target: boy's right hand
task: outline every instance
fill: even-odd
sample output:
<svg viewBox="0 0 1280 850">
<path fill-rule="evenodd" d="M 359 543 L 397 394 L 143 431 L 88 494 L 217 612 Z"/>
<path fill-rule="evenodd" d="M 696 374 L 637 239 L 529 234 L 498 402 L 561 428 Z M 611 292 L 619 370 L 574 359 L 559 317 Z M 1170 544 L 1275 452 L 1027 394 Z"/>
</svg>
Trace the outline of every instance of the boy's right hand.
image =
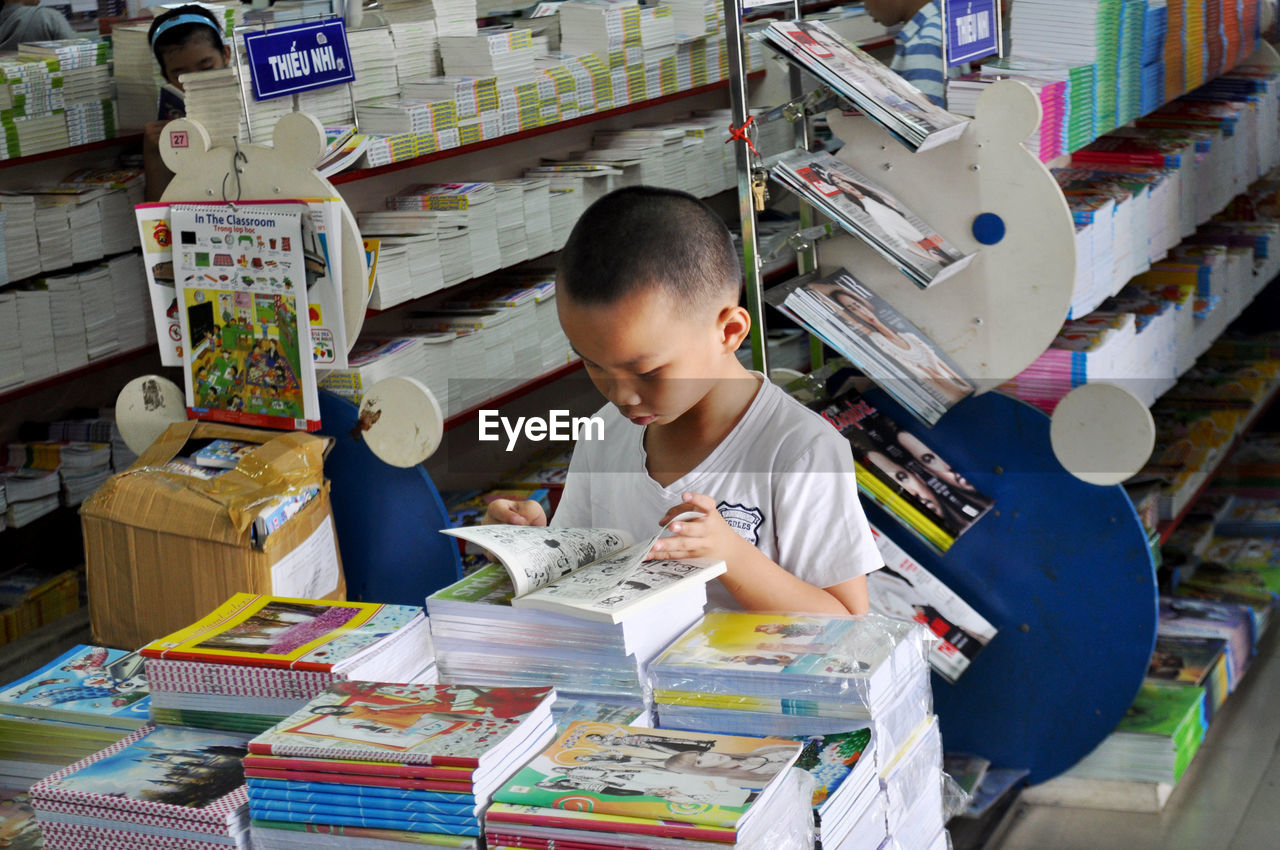
<svg viewBox="0 0 1280 850">
<path fill-rule="evenodd" d="M 547 520 L 546 513 L 539 502 L 532 500 L 517 501 L 506 499 L 496 499 L 490 503 L 481 524 L 505 524 L 535 526 L 547 526 Z"/>
</svg>

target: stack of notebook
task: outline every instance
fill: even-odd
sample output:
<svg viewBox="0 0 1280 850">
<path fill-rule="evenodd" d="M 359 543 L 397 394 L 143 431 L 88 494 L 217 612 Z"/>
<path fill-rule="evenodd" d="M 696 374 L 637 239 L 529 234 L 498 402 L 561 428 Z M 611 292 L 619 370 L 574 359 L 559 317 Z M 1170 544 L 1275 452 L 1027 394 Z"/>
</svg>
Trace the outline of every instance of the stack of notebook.
<svg viewBox="0 0 1280 850">
<path fill-rule="evenodd" d="M 485 816 L 485 833 L 489 846 L 506 845 L 531 848 L 633 848 L 714 846 L 779 850 L 812 846 L 810 803 L 798 773 L 788 772 L 803 748 L 798 742 L 781 739 L 678 732 L 587 722 L 575 722 L 500 789 Z"/>
<path fill-rule="evenodd" d="M 107 747 L 146 723 L 148 708 L 147 686 L 142 674 L 142 660 L 134 653 L 80 644 L 34 672 L 6 686 L 0 693 L 0 787 L 25 787 L 67 765 Z"/>
<path fill-rule="evenodd" d="M 57 772 L 33 785 L 29 794 L 48 850 L 83 850 L 87 848 L 129 848 L 133 850 L 162 850 L 175 847 L 192 848 L 232 847 L 249 850 L 247 797 L 242 760 L 245 754 L 246 736 L 192 729 L 144 726 L 111 746 Z"/>
<path fill-rule="evenodd" d="M 893 754 L 930 715 L 931 694 L 922 627 L 873 615 L 859 617 L 712 612 L 691 628 L 650 665 L 659 724 L 665 728 L 712 729 L 737 734 L 811 735 L 847 731 L 860 725 L 874 728 L 877 764 L 888 764 Z"/>
<path fill-rule="evenodd" d="M 810 774 L 816 783 L 812 799 L 816 836 L 815 847 L 851 850 L 879 848 L 887 838 L 887 810 L 886 797 L 878 779 L 871 743 L 872 732 L 868 727 L 846 732 L 797 738 L 805 745 L 795 766 Z"/>
<path fill-rule="evenodd" d="M 369 682 L 341 682 L 333 685 L 294 714 L 251 741 L 245 762 L 255 846 L 264 850 L 294 846 L 290 823 L 376 830 L 364 836 L 392 841 L 414 841 L 403 833 L 478 837 L 481 813 L 495 791 L 555 734 L 550 707 L 556 696 L 550 688 L 491 688 L 464 685 L 398 686 Z"/>
<path fill-rule="evenodd" d="M 246 594 L 237 594 L 205 618 L 188 627 L 142 647 L 153 694 L 152 711 L 156 722 L 257 733 L 285 718 L 333 682 L 364 677 L 389 682 L 428 682 L 436 680 L 427 622 L 419 607 L 283 598 Z"/>
</svg>

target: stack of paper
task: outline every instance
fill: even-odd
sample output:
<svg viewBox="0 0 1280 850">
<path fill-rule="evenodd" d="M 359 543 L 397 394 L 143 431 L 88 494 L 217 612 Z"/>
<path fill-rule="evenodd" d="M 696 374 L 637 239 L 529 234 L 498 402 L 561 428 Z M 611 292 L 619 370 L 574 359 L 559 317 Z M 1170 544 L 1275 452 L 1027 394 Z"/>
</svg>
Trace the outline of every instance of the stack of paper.
<svg viewBox="0 0 1280 850">
<path fill-rule="evenodd" d="M 471 277 L 480 277 L 501 267 L 496 218 L 496 190 L 491 183 L 461 183 L 457 184 L 422 184 L 403 191 L 387 199 L 387 207 L 392 210 L 429 211 L 436 213 L 435 219 L 438 225 L 465 228 L 471 260 Z"/>
<path fill-rule="evenodd" d="M 1143 685 L 1132 707 L 1113 733 L 1107 736 L 1098 747 L 1064 775 L 1087 779 L 1176 785 L 1198 750 L 1207 726 L 1204 715 L 1205 690 L 1200 687 L 1149 683 Z"/>
<path fill-rule="evenodd" d="M 112 475 L 111 460 L 111 448 L 109 443 L 73 442 L 61 445 L 59 472 L 62 484 L 62 504 L 68 507 L 77 506 L 96 491 Z"/>
<path fill-rule="evenodd" d="M 30 383 L 50 377 L 59 372 L 54 345 L 54 334 L 50 293 L 45 289 L 28 286 L 16 291 L 18 306 L 19 327 L 22 343 L 23 367 L 25 382 Z"/>
<path fill-rule="evenodd" d="M 66 372 L 83 365 L 88 361 L 80 277 L 76 272 L 42 279 L 39 283 L 49 294 L 50 313 L 52 326 L 56 368 L 58 372 Z"/>
<path fill-rule="evenodd" d="M 333 682 L 362 678 L 401 683 L 435 681 L 435 668 L 426 620 L 419 607 L 290 599 L 240 593 L 201 620 L 142 648 L 153 698 L 152 713 L 156 722 L 257 733 L 289 715 Z"/>
<path fill-rule="evenodd" d="M 557 250 L 565 245 L 574 225 L 584 210 L 581 193 L 572 186 L 551 184 L 550 189 L 550 207 L 552 227 L 552 238 L 553 248 Z"/>
<path fill-rule="evenodd" d="M 552 688 L 489 688 L 470 685 L 398 686 L 355 681 L 335 683 L 292 715 L 253 739 L 245 762 L 255 847 L 270 850 L 297 847 L 296 824 L 308 824 L 310 832 L 346 832 L 357 826 L 366 840 L 421 840 L 430 836 L 480 836 L 480 817 L 491 797 L 530 756 L 544 748 L 556 732 L 549 708 L 556 697 Z"/>
<path fill-rule="evenodd" d="M 5 489 L 7 505 L 5 520 L 9 527 L 20 528 L 56 510 L 59 506 L 60 479 L 56 470 L 0 468 L 0 485 Z"/>
<path fill-rule="evenodd" d="M 713 0 L 671 0 L 667 4 L 672 10 L 675 31 L 677 36 L 698 37 L 717 32 L 723 29 L 722 16 L 722 8 Z"/>
<path fill-rule="evenodd" d="M 1066 102 L 1068 84 L 1062 80 L 1053 80 L 1015 73 L 1002 74 L 978 72 L 947 80 L 947 102 L 949 110 L 960 115 L 974 115 L 979 97 L 988 85 L 1007 79 L 1019 81 L 1031 88 L 1041 105 L 1041 122 L 1034 133 L 1021 144 L 1045 163 L 1065 154 L 1069 108 Z"/>
<path fill-rule="evenodd" d="M 893 755 L 930 716 L 929 668 L 923 645 L 923 628 L 870 614 L 863 618 L 711 612 L 674 643 L 650 665 L 658 723 L 665 728 L 723 730 L 737 734 L 813 735 L 867 726 L 874 728 L 876 764 L 888 766 Z"/>
<path fill-rule="evenodd" d="M 452 101 L 457 119 L 475 118 L 479 113 L 496 111 L 499 106 L 496 77 L 469 77 L 453 76 L 441 77 L 434 74 L 425 74 L 401 80 L 401 96 L 407 100 L 431 103 L 439 101 Z"/>
<path fill-rule="evenodd" d="M 553 250 L 553 233 L 550 206 L 550 181 L 540 177 L 525 177 L 493 181 L 495 186 L 500 191 L 509 186 L 518 186 L 521 190 L 520 194 L 522 209 L 520 228 L 523 235 L 526 257 L 530 259 L 537 258 L 549 253 Z"/>
<path fill-rule="evenodd" d="M 396 54 L 397 78 L 401 85 L 408 79 L 426 75 L 430 76 L 438 73 L 440 65 L 437 25 L 434 20 L 391 22 L 390 30 Z"/>
<path fill-rule="evenodd" d="M 118 106 L 118 122 L 121 127 L 140 131 L 148 122 L 156 120 L 159 92 L 164 81 L 147 39 L 148 25 L 119 25 L 112 29 L 112 59 Z"/>
<path fill-rule="evenodd" d="M 790 850 L 812 844 L 808 791 L 788 769 L 800 755 L 801 743 L 775 738 L 753 738 L 705 733 L 694 734 L 590 722 L 575 722 L 494 795 L 495 804 L 486 812 L 485 833 L 489 846 L 572 847 L 588 850 L 619 847 L 657 846 L 655 836 L 665 836 L 662 846 L 712 846 Z M 565 796 L 582 802 L 579 806 L 564 807 Z"/>
<path fill-rule="evenodd" d="M 220 69 L 184 74 L 182 80 L 185 90 L 186 116 L 204 125 L 214 144 L 226 144 L 232 139 L 248 140 L 239 79 L 235 68 L 231 66 Z M 255 108 L 254 141 L 260 141 L 259 135 L 258 109 Z M 272 122 L 260 127 L 265 130 L 273 126 Z"/>
<path fill-rule="evenodd" d="M 8 388 L 24 382 L 22 339 L 19 322 L 18 297 L 14 292 L 0 291 L 0 388 Z"/>
<path fill-rule="evenodd" d="M 390 29 L 385 26 L 348 30 L 347 36 L 355 78 L 353 85 L 354 98 L 357 102 L 377 98 L 396 96 L 399 90 L 396 59 L 397 51 Z"/>
<path fill-rule="evenodd" d="M 4 251 L 8 282 L 15 282 L 38 274 L 41 269 L 41 258 L 38 246 L 35 197 L 19 194 L 0 194 L 0 211 L 4 212 Z"/>
<path fill-rule="evenodd" d="M 465 229 L 437 223 L 438 214 L 428 211 L 360 212 L 358 219 L 362 234 L 368 237 L 378 237 L 380 246 L 373 293 L 370 306 L 376 309 L 384 309 L 434 292 L 455 281 L 445 275 L 445 271 L 465 270 L 464 278 L 470 276 L 470 257 L 457 251 L 468 246 Z M 442 232 L 450 236 L 461 234 L 462 238 L 446 238 L 442 246 L 440 237 Z"/>
<path fill-rule="evenodd" d="M 87 360 L 92 361 L 119 350 L 119 340 L 116 325 L 115 307 L 111 273 L 107 266 L 100 264 L 81 271 L 78 275 Z"/>
<path fill-rule="evenodd" d="M 411 332 L 454 333 L 458 335 L 452 346 L 457 372 L 451 390 L 456 405 L 461 409 L 472 407 L 515 387 L 521 380 L 516 373 L 516 331 L 515 314 L 510 310 L 451 309 L 434 305 L 428 309 L 412 312 L 405 322 L 405 328 Z"/>
<path fill-rule="evenodd" d="M 68 175 L 61 180 L 60 187 L 101 190 L 97 199 L 101 220 L 95 225 L 100 231 L 102 256 L 110 256 L 137 248 L 139 244 L 139 233 L 132 212 L 132 207 L 143 201 L 144 179 L 141 169 L 118 170 L 114 169 L 82 169 Z"/>
<path fill-rule="evenodd" d="M 496 218 L 501 267 L 510 267 L 529 258 L 528 245 L 524 222 L 524 184 L 518 181 L 494 182 L 495 196 Z"/>
<path fill-rule="evenodd" d="M 200 730 L 144 726 L 110 747 L 57 772 L 33 785 L 31 799 L 48 850 L 116 846 L 189 846 L 206 842 L 247 850 L 249 846 L 247 796 L 241 759 L 246 751 L 246 737 Z"/>
<path fill-rule="evenodd" d="M 150 306 L 145 272 L 139 253 L 130 253 L 108 259 L 104 264 L 110 277 L 111 309 L 119 350 L 131 351 L 146 345 L 154 328 L 148 316 Z"/>
<path fill-rule="evenodd" d="M 369 337 L 358 340 L 348 355 L 349 368 L 329 370 L 319 382 L 320 387 L 350 400 L 358 405 L 366 391 L 380 380 L 395 376 L 418 376 L 425 368 L 425 348 L 420 339 L 413 337 L 386 338 Z"/>
<path fill-rule="evenodd" d="M 601 0 L 574 0 L 562 4 L 557 13 L 560 19 L 561 41 L 561 51 L 570 54 L 606 54 L 624 47 L 639 47 L 641 42 L 640 21 L 640 7 L 632 0 L 612 3 Z"/>
<path fill-rule="evenodd" d="M 944 828 L 942 789 L 942 743 L 936 716 L 930 716 L 896 752 L 889 763 L 880 767 L 880 783 L 886 797 L 888 834 L 899 847 L 945 848 L 949 845 Z"/>
<path fill-rule="evenodd" d="M 431 0 L 429 5 L 436 23 L 439 36 L 474 36 L 477 31 L 477 12 L 475 0 Z M 421 7 L 420 2 L 412 5 Z"/>
<path fill-rule="evenodd" d="M 457 121 L 453 103 L 445 100 L 426 102 L 393 96 L 358 102 L 356 108 L 357 123 L 363 132 L 382 135 L 392 135 L 404 133 L 419 135 L 435 134 L 455 128 Z"/>
<path fill-rule="evenodd" d="M 134 653 L 79 644 L 34 672 L 4 687 L 0 694 L 0 784 L 23 788 L 61 768 L 111 745 L 147 722 L 148 700 L 141 659 Z"/>
<path fill-rule="evenodd" d="M 531 81 L 534 70 L 534 58 L 537 53 L 530 30 L 498 27 L 487 27 L 470 36 L 441 36 L 439 41 L 442 64 L 446 75 L 468 77 L 496 77 L 500 85 L 511 85 Z"/>
</svg>

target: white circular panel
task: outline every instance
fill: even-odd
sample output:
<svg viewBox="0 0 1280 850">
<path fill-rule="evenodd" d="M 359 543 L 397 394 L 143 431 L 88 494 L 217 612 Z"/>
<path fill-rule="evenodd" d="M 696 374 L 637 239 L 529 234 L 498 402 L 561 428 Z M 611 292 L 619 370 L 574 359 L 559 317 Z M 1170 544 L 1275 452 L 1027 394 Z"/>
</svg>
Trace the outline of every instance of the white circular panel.
<svg viewBox="0 0 1280 850">
<path fill-rule="evenodd" d="M 125 385 L 118 396 L 115 407 L 116 421 L 122 437 L 130 450 L 136 454 L 141 454 L 173 423 L 185 421 L 187 417 L 184 391 L 173 382 L 157 375 L 146 375 L 134 379 Z"/>
<path fill-rule="evenodd" d="M 1060 401 L 1051 418 L 1050 439 L 1055 455 L 1066 470 L 1083 481 L 1103 486 L 1121 483 L 1140 470 L 1149 458 L 1154 446 L 1155 428 L 1150 411 L 1137 397 L 1122 387 L 1106 384 L 1086 384 L 1073 390 Z"/>
<path fill-rule="evenodd" d="M 390 465 L 407 468 L 421 463 L 433 454 L 439 446 L 443 435 L 444 418 L 438 402 L 426 385 L 411 377 L 393 377 L 379 381 L 364 395 L 359 408 L 358 426 L 367 445 L 377 457 Z"/>
</svg>

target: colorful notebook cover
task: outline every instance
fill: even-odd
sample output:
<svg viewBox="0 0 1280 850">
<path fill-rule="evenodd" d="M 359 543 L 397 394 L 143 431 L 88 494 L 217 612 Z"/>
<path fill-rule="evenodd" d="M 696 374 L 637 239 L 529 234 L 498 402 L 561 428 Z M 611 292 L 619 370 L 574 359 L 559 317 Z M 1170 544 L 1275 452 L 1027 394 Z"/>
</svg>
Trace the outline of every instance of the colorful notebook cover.
<svg viewBox="0 0 1280 850">
<path fill-rule="evenodd" d="M 343 660 L 394 633 L 422 613 L 419 607 L 288 598 L 239 593 L 195 624 L 152 642 L 139 651 L 148 658 L 221 663 L 260 667 L 276 667 L 327 672 Z"/>
<path fill-rule="evenodd" d="M 77 808 L 90 806 L 95 816 L 125 821 L 183 823 L 183 828 L 217 832 L 227 829 L 248 801 L 241 761 L 246 751 L 246 737 L 202 730 L 148 726 L 135 731 L 117 743 L 32 785 L 31 796 L 37 808 L 55 808 L 58 803 Z"/>
<path fill-rule="evenodd" d="M 251 793 L 255 795 L 269 791 L 277 795 L 283 793 L 311 796 L 337 793 L 349 798 L 380 798 L 451 804 L 473 808 L 478 804 L 474 795 L 365 784 L 363 776 L 339 783 L 295 781 L 268 779 L 247 776 L 246 781 Z"/>
<path fill-rule="evenodd" d="M 0 790 L 0 848 L 7 850 L 40 850 L 44 845 L 39 826 L 35 820 L 29 797 L 26 791 Z"/>
<path fill-rule="evenodd" d="M 467 797 L 470 802 L 463 803 L 405 798 L 382 797 L 346 794 L 345 789 L 335 789 L 331 792 L 278 791 L 274 789 L 250 786 L 250 798 L 254 801 L 270 801 L 299 804 L 327 805 L 345 808 L 359 807 L 364 809 L 377 810 L 466 815 L 474 817 L 477 807 L 473 798 Z"/>
<path fill-rule="evenodd" d="M 200 466 L 220 468 L 234 468 L 243 457 L 259 445 L 241 441 L 222 439 L 215 439 L 208 445 L 196 451 L 190 457 Z"/>
<path fill-rule="evenodd" d="M 291 770 L 342 774 L 351 778 L 361 775 L 429 779 L 457 782 L 470 785 L 473 773 L 468 767 L 455 766 L 409 765 L 396 762 L 309 758 L 303 759 L 278 756 L 251 754 L 244 759 L 245 768 L 284 771 Z"/>
<path fill-rule="evenodd" d="M 554 809 L 588 809 L 602 814 L 675 821 L 735 829 L 757 793 L 793 764 L 802 748 L 800 743 L 777 738 L 755 738 L 576 722 L 494 794 L 494 802 Z"/>
<path fill-rule="evenodd" d="M 863 754 L 870 746 L 872 731 L 869 727 L 846 732 L 823 735 L 797 736 L 795 740 L 801 741 L 804 746 L 795 766 L 808 772 L 816 781 L 813 797 L 813 807 L 818 808 L 834 794 L 853 771 Z"/>
<path fill-rule="evenodd" d="M 11 684 L 0 693 L 0 713 L 13 715 L 70 719 L 69 715 L 85 715 L 76 722 L 121 729 L 135 729 L 147 723 L 149 699 L 141 658 L 135 653 L 80 644 L 30 675 Z"/>
<path fill-rule="evenodd" d="M 478 845 L 474 838 L 424 833 L 416 833 L 342 825 L 307 823 L 292 823 L 254 818 L 250 824 L 256 829 L 267 829 L 319 835 L 340 836 L 349 839 L 374 839 L 381 841 L 392 841 L 423 846 L 461 848 L 474 848 Z"/>
<path fill-rule="evenodd" d="M 1226 639 L 1209 637 L 1158 635 L 1153 655 L 1148 667 L 1146 678 L 1150 681 L 1158 681 L 1202 685 L 1215 663 L 1221 659 L 1227 645 Z"/>
<path fill-rule="evenodd" d="M 491 834 L 496 833 L 506 834 L 508 830 L 518 831 L 519 826 L 531 826 L 555 829 L 582 830 L 585 836 L 591 832 L 620 833 L 721 843 L 731 847 L 735 837 L 735 829 L 692 824 L 677 821 L 610 815 L 597 811 L 563 808 L 551 810 L 535 806 L 492 803 L 485 813 L 486 831 Z"/>
<path fill-rule="evenodd" d="M 250 751 L 255 754 L 324 759 L 348 759 L 424 765 L 478 767 L 482 757 L 518 728 L 534 712 L 555 698 L 551 687 L 513 688 L 452 685 L 384 685 L 376 683 L 338 682 L 294 714 L 250 742 Z"/>
</svg>

